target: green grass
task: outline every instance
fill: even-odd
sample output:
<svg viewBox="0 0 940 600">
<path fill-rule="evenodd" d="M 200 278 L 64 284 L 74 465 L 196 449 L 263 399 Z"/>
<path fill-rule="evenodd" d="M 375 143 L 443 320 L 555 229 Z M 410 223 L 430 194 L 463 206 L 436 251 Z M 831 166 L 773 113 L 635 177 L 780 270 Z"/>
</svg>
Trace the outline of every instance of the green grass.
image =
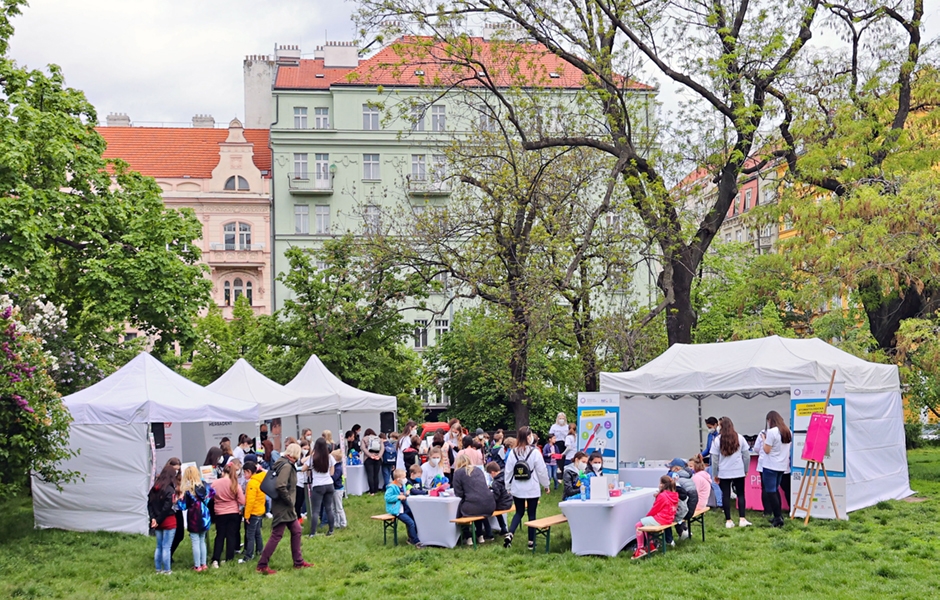
<svg viewBox="0 0 940 600">
<path fill-rule="evenodd" d="M 936 595 L 940 580 L 936 562 L 940 518 L 940 449 L 929 448 L 909 452 L 912 487 L 928 500 L 922 503 L 888 502 L 852 514 L 849 522 L 812 521 L 808 527 L 789 521 L 783 530 L 770 529 L 758 513 L 751 514 L 753 528 L 725 530 L 719 514 L 709 514 L 706 543 L 697 540 L 681 542 L 677 550 L 636 563 L 626 551 L 616 558 L 580 557 L 570 554 L 570 535 L 566 525 L 554 528 L 551 553 L 533 555 L 525 549 L 524 534 L 510 551 L 496 544 L 482 547 L 449 549 L 382 546 L 381 526 L 367 517 L 384 512 L 380 497 L 349 498 L 345 506 L 350 526 L 331 537 L 303 538 L 304 557 L 317 567 L 299 572 L 291 570 L 288 539 L 283 540 L 271 563 L 280 573 L 262 580 L 249 565 L 228 564 L 205 573 L 192 573 L 188 535 L 176 555 L 178 567 L 170 578 L 154 574 L 152 537 L 116 534 L 34 530 L 30 502 L 23 498 L 0 504 L 0 598 L 212 598 L 410 598 L 534 598 L 603 597 L 657 598 L 676 596 L 684 599 L 761 598 L 771 595 L 782 598 L 927 598 Z M 540 516 L 557 513 L 558 492 L 543 500 Z"/>
</svg>

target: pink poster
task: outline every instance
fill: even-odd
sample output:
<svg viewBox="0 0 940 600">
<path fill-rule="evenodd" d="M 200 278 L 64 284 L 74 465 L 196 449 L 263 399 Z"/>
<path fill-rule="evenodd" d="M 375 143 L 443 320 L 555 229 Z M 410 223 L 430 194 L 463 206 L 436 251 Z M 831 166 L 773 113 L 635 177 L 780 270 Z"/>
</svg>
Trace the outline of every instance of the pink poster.
<svg viewBox="0 0 940 600">
<path fill-rule="evenodd" d="M 748 510 L 763 510 L 762 497 L 761 474 L 756 470 L 757 460 L 758 456 L 752 455 L 745 483 L 745 493 L 746 505 Z M 785 511 L 789 511 L 789 500 L 784 493 L 782 486 L 780 492 L 782 500 L 782 507 Z"/>
<path fill-rule="evenodd" d="M 823 462 L 828 452 L 829 442 L 834 416 L 830 414 L 812 413 L 807 431 L 805 443 L 801 456 L 802 459 L 806 461 Z"/>
</svg>

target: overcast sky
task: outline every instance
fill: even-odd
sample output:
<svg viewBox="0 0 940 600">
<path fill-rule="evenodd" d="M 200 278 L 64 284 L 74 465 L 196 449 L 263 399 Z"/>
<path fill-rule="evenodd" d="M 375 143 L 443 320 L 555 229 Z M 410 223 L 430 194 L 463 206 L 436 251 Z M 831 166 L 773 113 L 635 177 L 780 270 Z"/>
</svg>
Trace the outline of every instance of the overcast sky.
<svg viewBox="0 0 940 600">
<path fill-rule="evenodd" d="M 194 114 L 212 114 L 217 122 L 226 123 L 233 117 L 243 118 L 242 61 L 247 54 L 272 54 L 275 44 L 300 44 L 303 54 L 312 55 L 315 46 L 327 40 L 336 41 L 354 40 L 355 28 L 349 19 L 355 3 L 337 0 L 85 0 L 30 0 L 30 5 L 14 23 L 16 30 L 11 46 L 12 56 L 22 65 L 37 68 L 52 62 L 62 66 L 68 85 L 83 90 L 96 107 L 102 123 L 109 112 L 126 112 L 134 122 L 188 123 Z M 931 0 L 924 19 L 927 40 L 940 33 L 940 2 Z M 663 84 L 659 98 L 668 111 L 676 106 L 675 86 L 651 74 L 647 81 Z M 814 38 L 817 44 L 834 37 L 823 34 Z"/>
</svg>

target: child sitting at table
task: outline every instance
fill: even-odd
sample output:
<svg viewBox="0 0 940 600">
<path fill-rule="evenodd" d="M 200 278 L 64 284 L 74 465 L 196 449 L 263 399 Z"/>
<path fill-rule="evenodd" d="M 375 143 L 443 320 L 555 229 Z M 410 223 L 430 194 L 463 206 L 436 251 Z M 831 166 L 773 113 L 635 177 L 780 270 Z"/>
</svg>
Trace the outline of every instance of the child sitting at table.
<svg viewBox="0 0 940 600">
<path fill-rule="evenodd" d="M 675 490 L 675 483 L 671 476 L 663 475 L 660 479 L 659 490 L 653 505 L 647 515 L 636 524 L 636 550 L 632 558 L 637 559 L 647 555 L 645 548 L 646 537 L 644 532 L 640 531 L 641 527 L 664 525 L 670 525 L 675 521 L 678 496 Z"/>
<path fill-rule="evenodd" d="M 557 461 L 555 457 L 558 453 L 558 448 L 556 444 L 556 436 L 550 433 L 542 449 L 543 458 L 547 469 L 550 480 L 555 483 L 553 488 L 557 490 L 558 485 L 557 472 Z"/>
<path fill-rule="evenodd" d="M 427 491 L 424 487 L 422 480 L 422 466 L 416 465 L 411 465 L 409 468 L 409 476 L 406 485 L 406 489 L 409 495 L 427 495 Z"/>
<path fill-rule="evenodd" d="M 574 455 L 572 461 L 565 466 L 563 473 L 563 501 L 581 494 L 581 482 L 580 477 L 587 467 L 587 456 L 585 452 L 581 451 L 577 451 Z"/>
<path fill-rule="evenodd" d="M 408 543 L 419 547 L 423 547 L 419 540 L 415 522 L 413 518 L 405 512 L 404 506 L 404 502 L 407 498 L 407 493 L 405 490 L 405 470 L 396 468 L 393 472 L 393 479 L 390 483 L 385 492 L 385 507 L 388 514 L 394 516 L 399 520 L 405 524 L 408 534 Z"/>
<path fill-rule="evenodd" d="M 513 499 L 506 489 L 505 482 L 504 473 L 500 465 L 496 461 L 491 461 L 484 467 L 492 480 L 490 487 L 492 493 L 495 501 L 495 511 L 509 510 L 513 505 Z M 495 517 L 500 528 L 500 535 L 505 536 L 508 532 L 504 515 L 500 514 Z"/>
</svg>

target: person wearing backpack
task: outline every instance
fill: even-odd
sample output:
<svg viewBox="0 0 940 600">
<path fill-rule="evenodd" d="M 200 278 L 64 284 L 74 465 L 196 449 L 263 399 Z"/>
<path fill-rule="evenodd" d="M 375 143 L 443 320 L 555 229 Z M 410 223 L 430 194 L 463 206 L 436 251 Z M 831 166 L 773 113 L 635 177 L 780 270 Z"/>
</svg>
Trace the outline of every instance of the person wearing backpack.
<svg viewBox="0 0 940 600">
<path fill-rule="evenodd" d="M 387 487 L 391 480 L 392 471 L 394 470 L 397 459 L 397 451 L 396 446 L 397 439 L 389 440 L 383 432 L 380 436 L 383 444 L 382 467 L 382 472 L 383 490 Z"/>
<path fill-rule="evenodd" d="M 266 512 L 266 496 L 261 490 L 261 484 L 265 476 L 265 472 L 260 470 L 257 462 L 251 461 L 245 463 L 243 470 L 248 480 L 246 485 L 244 515 L 246 526 L 244 556 L 237 562 L 241 564 L 253 560 L 255 549 L 260 552 L 264 545 L 261 532 L 263 519 Z"/>
<path fill-rule="evenodd" d="M 302 554 L 302 528 L 294 507 L 295 501 L 297 473 L 293 465 L 301 460 L 301 450 L 299 444 L 291 443 L 285 448 L 284 452 L 271 468 L 270 475 L 262 481 L 262 489 L 267 494 L 272 494 L 272 528 L 270 537 L 261 554 L 256 571 L 265 575 L 275 574 L 276 570 L 269 568 L 269 561 L 283 536 L 285 527 L 290 531 L 293 563 L 295 570 L 314 566 L 304 560 Z"/>
<path fill-rule="evenodd" d="M 206 542 L 207 534 L 211 526 L 211 516 L 208 509 L 208 502 L 214 495 L 214 489 L 205 487 L 198 468 L 191 465 L 183 473 L 178 504 L 179 512 L 185 512 L 191 540 L 194 566 L 193 571 L 200 572 L 207 570 L 207 546 Z"/>
<path fill-rule="evenodd" d="M 384 448 L 379 437 L 375 433 L 373 429 L 367 428 L 361 441 L 361 445 L 364 455 L 364 463 L 368 486 L 368 492 L 370 496 L 374 496 L 381 489 L 380 481 Z"/>
<path fill-rule="evenodd" d="M 532 445 L 533 435 L 529 426 L 522 426 L 517 433 L 515 447 L 507 454 L 505 471 L 507 475 L 506 486 L 514 501 L 515 512 L 508 531 L 504 539 L 504 548 L 511 547 L 515 531 L 521 525 L 524 511 L 529 521 L 536 520 L 538 503 L 542 489 L 549 494 L 549 479 L 547 469 L 541 453 Z M 528 536 L 528 547 L 533 549 L 535 542 L 535 530 L 529 527 Z"/>
</svg>

